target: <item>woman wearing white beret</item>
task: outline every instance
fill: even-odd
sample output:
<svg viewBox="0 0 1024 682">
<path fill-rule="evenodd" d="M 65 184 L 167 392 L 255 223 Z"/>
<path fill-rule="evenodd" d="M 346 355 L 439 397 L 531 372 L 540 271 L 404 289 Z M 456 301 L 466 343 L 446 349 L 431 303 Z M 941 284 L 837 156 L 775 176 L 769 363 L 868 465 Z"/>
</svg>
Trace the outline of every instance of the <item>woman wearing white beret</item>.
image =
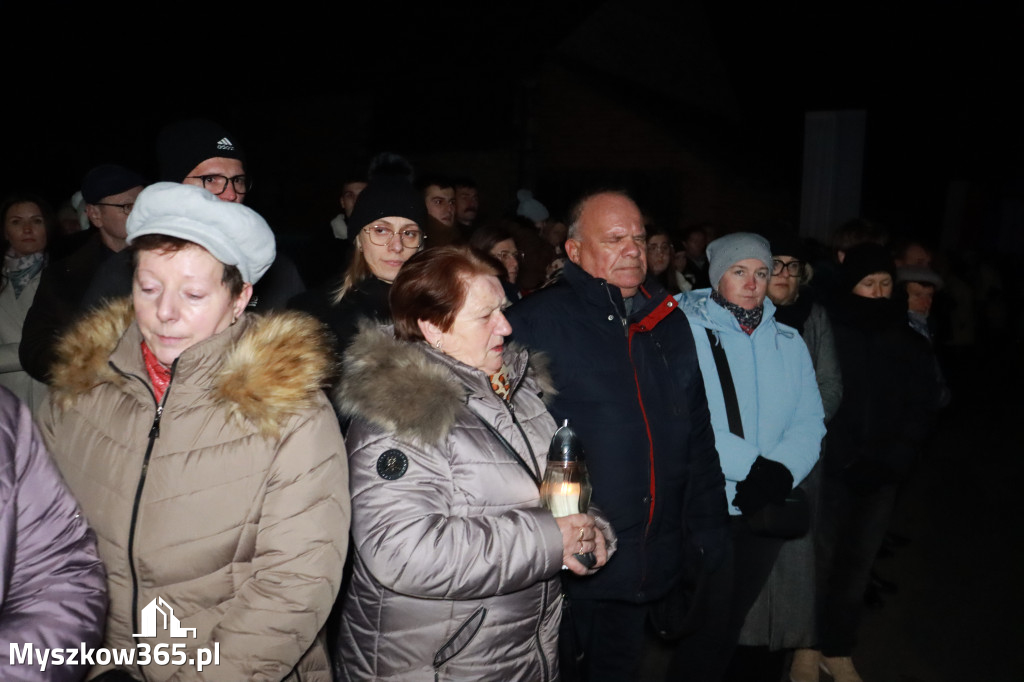
<svg viewBox="0 0 1024 682">
<path fill-rule="evenodd" d="M 170 663 L 96 665 L 91 678 L 151 680 L 330 680 L 321 632 L 338 589 L 346 551 L 349 515 L 345 453 L 335 414 L 320 388 L 331 370 L 330 349 L 316 321 L 295 312 L 262 317 L 245 312 L 255 284 L 276 256 L 273 236 L 265 221 L 248 207 L 220 200 L 199 187 L 159 182 L 140 193 L 126 228 L 136 262 L 131 300 L 116 301 L 83 319 L 60 343 L 52 377 L 51 407 L 42 418 L 44 437 L 98 537 L 99 552 L 107 568 L 110 603 L 104 648 L 165 647 Z M 154 603 L 165 614 L 154 629 L 149 618 Z M 217 661 L 200 666 L 203 650 L 218 652 Z"/>
</svg>

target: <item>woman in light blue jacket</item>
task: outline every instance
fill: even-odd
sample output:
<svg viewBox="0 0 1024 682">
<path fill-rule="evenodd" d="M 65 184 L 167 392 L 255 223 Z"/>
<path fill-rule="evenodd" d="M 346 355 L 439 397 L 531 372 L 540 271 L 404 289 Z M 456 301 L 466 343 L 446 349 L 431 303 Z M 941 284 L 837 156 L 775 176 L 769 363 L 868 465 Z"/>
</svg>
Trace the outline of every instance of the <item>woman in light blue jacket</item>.
<svg viewBox="0 0 1024 682">
<path fill-rule="evenodd" d="M 694 291 L 680 296 L 680 304 L 690 323 L 705 384 L 718 453 L 726 482 L 726 493 L 733 524 L 735 558 L 732 580 L 721 574 L 710 589 L 709 629 L 721 633 L 718 647 L 709 647 L 710 670 L 720 675 L 730 660 L 745 616 L 770 573 L 783 539 L 752 530 L 751 517 L 758 518 L 768 505 L 782 503 L 793 488 L 810 472 L 818 457 L 825 430 L 821 399 L 812 363 L 806 345 L 796 330 L 774 320 L 775 305 L 765 297 L 772 269 L 771 249 L 766 239 L 753 233 L 734 233 L 713 241 L 707 248 L 713 288 Z M 723 349 L 730 382 L 715 360 L 715 347 Z M 729 418 L 729 383 L 733 386 L 738 413 Z"/>
</svg>

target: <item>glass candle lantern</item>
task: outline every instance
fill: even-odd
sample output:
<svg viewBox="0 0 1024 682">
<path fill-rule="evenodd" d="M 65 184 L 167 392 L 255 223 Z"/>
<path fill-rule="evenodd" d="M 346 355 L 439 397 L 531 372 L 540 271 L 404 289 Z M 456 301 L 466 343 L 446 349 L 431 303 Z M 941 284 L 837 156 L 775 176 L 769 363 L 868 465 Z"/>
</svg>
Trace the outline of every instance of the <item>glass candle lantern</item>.
<svg viewBox="0 0 1024 682">
<path fill-rule="evenodd" d="M 586 513 L 589 508 L 591 493 L 591 486 L 584 461 L 582 442 L 566 419 L 553 435 L 549 449 L 547 465 L 540 492 L 541 501 L 552 513 L 556 518 L 578 513 Z M 591 568 L 596 561 L 592 553 L 573 555 L 586 566 Z"/>
</svg>

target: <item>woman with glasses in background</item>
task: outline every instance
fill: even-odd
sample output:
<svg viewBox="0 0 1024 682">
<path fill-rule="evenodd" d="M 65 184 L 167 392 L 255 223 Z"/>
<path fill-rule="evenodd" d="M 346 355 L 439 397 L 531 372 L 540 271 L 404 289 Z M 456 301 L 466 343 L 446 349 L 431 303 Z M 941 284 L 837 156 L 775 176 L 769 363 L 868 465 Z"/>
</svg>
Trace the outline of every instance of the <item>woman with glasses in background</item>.
<svg viewBox="0 0 1024 682">
<path fill-rule="evenodd" d="M 311 313 L 328 325 L 335 337 L 335 350 L 340 358 L 357 332 L 361 321 L 368 320 L 387 322 L 391 320 L 388 297 L 392 283 L 404 263 L 422 248 L 425 239 L 422 228 L 426 221 L 426 211 L 422 196 L 411 183 L 412 170 L 407 161 L 394 155 L 382 155 L 371 164 L 368 184 L 358 198 L 348 222 L 352 228 L 357 229 L 351 260 L 339 283 L 335 281 L 326 288 L 307 292 L 291 299 L 289 307 Z"/>
</svg>

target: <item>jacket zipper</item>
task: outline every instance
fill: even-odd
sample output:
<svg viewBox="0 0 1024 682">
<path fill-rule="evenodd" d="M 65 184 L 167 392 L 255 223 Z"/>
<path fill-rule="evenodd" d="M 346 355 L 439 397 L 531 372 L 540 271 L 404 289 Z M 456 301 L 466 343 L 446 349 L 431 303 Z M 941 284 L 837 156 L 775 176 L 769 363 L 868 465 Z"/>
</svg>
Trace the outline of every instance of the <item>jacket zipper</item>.
<svg viewBox="0 0 1024 682">
<path fill-rule="evenodd" d="M 542 669 L 542 680 L 545 682 L 550 679 L 549 665 L 544 653 L 540 630 L 543 622 L 546 610 L 548 606 L 547 602 L 548 598 L 549 585 L 547 581 L 543 581 L 542 608 L 535 632 L 535 640 Z"/>
<path fill-rule="evenodd" d="M 148 384 L 139 376 L 123 372 L 111 363 L 111 367 L 123 376 L 137 380 L 143 385 L 150 394 L 156 407 L 156 412 L 149 433 L 147 446 L 143 461 L 135 494 L 130 522 L 127 553 L 129 566 L 132 578 L 132 623 L 133 633 L 139 631 L 138 620 L 138 604 L 139 590 L 137 570 L 134 558 L 134 550 L 138 516 L 143 491 L 148 472 L 148 466 L 155 443 L 160 434 L 160 423 L 165 405 L 170 392 L 177 361 L 176 359 L 171 368 L 171 379 L 165 392 L 162 401 L 157 401 L 155 394 Z"/>
<path fill-rule="evenodd" d="M 523 370 L 523 377 L 519 377 L 514 385 L 509 390 L 509 400 L 501 400 L 513 421 L 526 445 L 526 449 L 529 453 L 530 462 L 534 465 L 534 469 L 537 473 L 536 481 L 540 484 L 541 478 L 541 467 L 537 460 L 537 455 L 534 451 L 534 447 L 530 444 L 525 432 L 515 415 L 515 407 L 511 400 L 526 374 Z M 545 580 L 543 593 L 541 614 L 537 622 L 537 628 L 534 632 L 534 640 L 537 644 L 537 652 L 541 660 L 541 670 L 543 674 L 541 679 L 546 681 L 551 679 L 551 673 L 548 667 L 548 658 L 544 654 L 544 644 L 541 640 L 541 626 L 544 622 L 544 612 L 548 605 L 548 584 Z M 434 680 L 438 677 L 434 673 Z"/>
</svg>

